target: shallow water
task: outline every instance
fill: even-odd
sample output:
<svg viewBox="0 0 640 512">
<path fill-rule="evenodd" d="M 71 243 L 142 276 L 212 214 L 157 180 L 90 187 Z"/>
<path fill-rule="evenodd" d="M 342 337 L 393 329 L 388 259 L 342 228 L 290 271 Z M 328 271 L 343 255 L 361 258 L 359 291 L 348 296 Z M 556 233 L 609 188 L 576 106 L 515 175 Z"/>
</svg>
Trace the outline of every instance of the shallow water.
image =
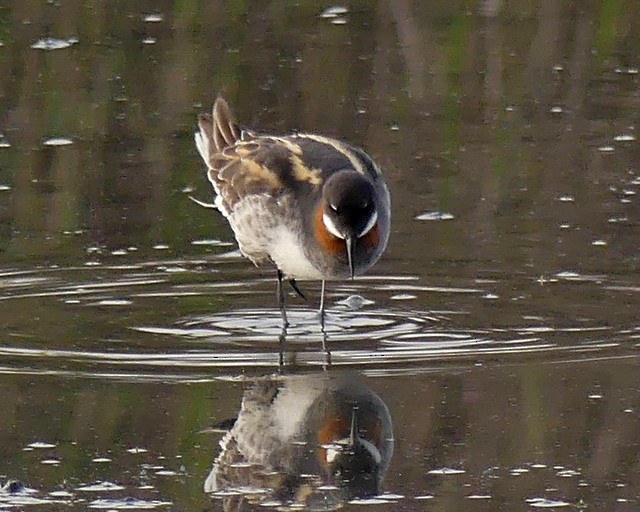
<svg viewBox="0 0 640 512">
<path fill-rule="evenodd" d="M 633 1 L 429 3 L 395 1 L 281 4 L 210 3 L 206 5 L 55 2 L 41 4 L 15 1 L 0 9 L 0 321 L 0 391 L 5 407 L 0 419 L 0 510 L 160 509 L 164 510 L 296 508 L 301 503 L 243 483 L 211 496 L 203 490 L 225 434 L 214 427 L 239 415 L 244 398 L 257 380 L 285 383 L 292 377 L 358 379 L 385 402 L 393 422 L 393 454 L 379 495 L 354 498 L 308 476 L 296 483 L 319 487 L 323 508 L 391 510 L 637 510 L 639 501 L 640 363 L 639 155 L 637 137 L 640 17 Z M 347 139 L 366 148 L 383 167 L 393 200 L 393 226 L 389 248 L 371 272 L 352 281 L 328 283 L 326 327 L 318 321 L 319 283 L 299 283 L 307 298 L 287 296 L 291 326 L 284 332 L 276 304 L 274 271 L 255 269 L 238 254 L 230 229 L 217 213 L 199 207 L 188 198 L 212 199 L 192 138 L 194 119 L 223 91 L 243 123 L 270 131 L 313 130 Z"/>
</svg>

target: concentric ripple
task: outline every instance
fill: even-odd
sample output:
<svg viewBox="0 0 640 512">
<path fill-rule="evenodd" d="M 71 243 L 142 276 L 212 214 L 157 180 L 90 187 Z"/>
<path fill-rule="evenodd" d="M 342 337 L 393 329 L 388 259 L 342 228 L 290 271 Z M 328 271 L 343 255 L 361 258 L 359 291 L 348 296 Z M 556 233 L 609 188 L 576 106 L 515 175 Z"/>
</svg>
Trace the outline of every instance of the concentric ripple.
<svg viewBox="0 0 640 512">
<path fill-rule="evenodd" d="M 640 328 L 634 324 L 615 329 L 596 318 L 579 318 L 574 321 L 540 312 L 546 303 L 525 305 L 509 299 L 499 303 L 501 278 L 426 283 L 413 276 L 373 276 L 342 283 L 331 283 L 327 298 L 327 311 L 323 326 L 314 306 L 318 283 L 304 284 L 309 303 L 293 296 L 288 299 L 287 313 L 290 325 L 286 330 L 274 299 L 274 280 L 249 269 L 245 263 L 225 256 L 206 260 L 168 260 L 94 267 L 47 268 L 27 271 L 11 270 L 0 273 L 0 295 L 7 329 L 0 341 L 3 373 L 56 374 L 130 380 L 195 380 L 215 378 L 242 369 L 277 366 L 291 362 L 305 366 L 362 366 L 374 371 L 412 372 L 430 371 L 444 364 L 469 365 L 488 361 L 559 360 L 598 358 L 637 357 Z M 571 299 L 571 294 L 605 289 L 610 293 L 629 293 L 629 283 L 612 283 L 603 278 L 590 280 L 557 274 L 552 285 Z M 493 311 L 500 306 L 500 322 L 473 310 Z M 436 312 L 421 305 L 433 303 L 442 307 Z M 524 285 L 535 286 L 533 278 L 525 278 Z"/>
</svg>

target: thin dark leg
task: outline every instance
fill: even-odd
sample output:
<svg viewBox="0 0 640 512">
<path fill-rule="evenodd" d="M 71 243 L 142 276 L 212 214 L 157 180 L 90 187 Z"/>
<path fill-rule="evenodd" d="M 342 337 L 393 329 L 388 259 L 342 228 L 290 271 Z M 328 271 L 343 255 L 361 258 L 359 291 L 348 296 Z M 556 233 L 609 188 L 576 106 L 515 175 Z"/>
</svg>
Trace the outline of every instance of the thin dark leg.
<svg viewBox="0 0 640 512">
<path fill-rule="evenodd" d="M 289 282 L 292 287 L 294 290 L 302 299 L 307 300 L 306 296 L 303 294 L 299 288 L 295 279 L 290 279 Z"/>
<path fill-rule="evenodd" d="M 324 307 L 325 287 L 325 280 L 322 280 L 321 293 L 320 305 L 319 312 L 321 327 L 324 332 L 325 311 Z"/>
<path fill-rule="evenodd" d="M 279 364 L 279 372 L 284 372 L 285 359 L 284 354 L 285 354 L 285 350 L 287 331 L 287 326 L 285 323 L 279 336 L 279 356 L 278 360 Z"/>
<path fill-rule="evenodd" d="M 328 347 L 328 335 L 325 329 L 324 320 L 322 316 L 321 321 L 322 343 L 322 350 L 325 357 L 325 361 L 323 367 L 326 370 L 330 368 L 332 363 L 331 357 L 331 353 Z"/>
<path fill-rule="evenodd" d="M 286 313 L 284 297 L 283 280 L 283 275 L 282 271 L 278 268 L 277 273 L 278 284 L 277 287 L 278 303 L 283 321 L 284 326 L 285 328 L 289 326 Z"/>
</svg>

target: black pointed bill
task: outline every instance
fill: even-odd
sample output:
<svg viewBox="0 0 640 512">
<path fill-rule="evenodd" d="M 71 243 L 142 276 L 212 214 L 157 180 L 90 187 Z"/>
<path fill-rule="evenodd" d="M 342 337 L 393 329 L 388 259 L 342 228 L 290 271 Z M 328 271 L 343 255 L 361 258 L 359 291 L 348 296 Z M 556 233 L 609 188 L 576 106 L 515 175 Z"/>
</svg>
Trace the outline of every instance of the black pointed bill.
<svg viewBox="0 0 640 512">
<path fill-rule="evenodd" d="M 350 278 L 353 279 L 355 274 L 354 273 L 355 269 L 354 268 L 354 263 L 353 258 L 355 250 L 355 247 L 357 239 L 356 237 L 349 237 L 345 239 L 347 254 L 347 256 L 350 274 Z"/>
</svg>

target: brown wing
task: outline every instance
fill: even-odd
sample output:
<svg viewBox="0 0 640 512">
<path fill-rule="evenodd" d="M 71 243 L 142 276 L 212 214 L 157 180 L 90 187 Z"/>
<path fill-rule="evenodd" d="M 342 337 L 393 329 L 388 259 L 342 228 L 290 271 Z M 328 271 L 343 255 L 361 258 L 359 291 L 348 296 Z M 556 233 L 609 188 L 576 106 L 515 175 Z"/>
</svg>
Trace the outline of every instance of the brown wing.
<svg viewBox="0 0 640 512">
<path fill-rule="evenodd" d="M 208 168 L 208 178 L 217 193 L 216 204 L 227 217 L 233 210 L 239 200 L 253 194 L 268 194 L 277 195 L 284 187 L 282 177 L 291 174 L 293 150 L 284 142 L 271 137 L 262 137 L 240 130 L 225 100 L 219 96 L 214 105 L 213 114 L 201 114 L 198 119 L 200 131 L 195 136 L 197 147 Z"/>
</svg>

